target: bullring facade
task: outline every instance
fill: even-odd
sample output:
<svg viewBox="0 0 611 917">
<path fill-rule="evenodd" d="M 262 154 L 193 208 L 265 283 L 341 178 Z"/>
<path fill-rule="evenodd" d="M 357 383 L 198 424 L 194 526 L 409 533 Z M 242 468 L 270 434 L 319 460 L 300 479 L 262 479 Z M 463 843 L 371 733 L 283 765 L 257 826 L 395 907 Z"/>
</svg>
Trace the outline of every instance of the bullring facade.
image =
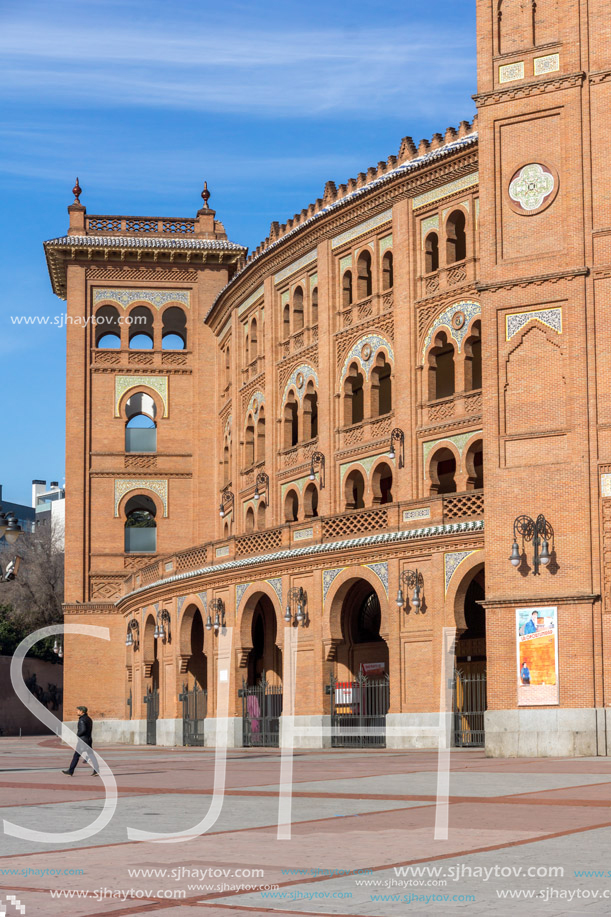
<svg viewBox="0 0 611 917">
<path fill-rule="evenodd" d="M 478 119 L 416 145 L 406 137 L 397 153 L 339 187 L 328 181 L 322 197 L 282 226 L 273 222 L 268 238 L 252 253 L 228 240 L 205 191 L 195 219 L 87 215 L 77 182 L 67 235 L 45 243 L 52 283 L 73 316 L 96 316 L 95 325 L 68 324 L 66 582 L 66 622 L 107 625 L 112 639 L 100 649 L 83 636 L 65 636 L 67 709 L 86 693 L 101 739 L 214 744 L 219 717 L 229 718 L 232 744 L 282 743 L 286 678 L 294 688 L 296 722 L 314 727 L 306 745 L 370 742 L 395 747 L 436 744 L 440 699 L 451 684 L 456 744 L 485 744 L 489 754 L 606 754 L 609 669 L 606 571 L 611 464 L 606 388 L 611 360 L 605 325 L 611 267 L 609 164 L 600 136 L 610 109 L 609 44 L 602 39 L 611 4 L 570 1 L 560 18 L 554 0 L 488 2 L 478 9 Z M 519 518 L 544 519 L 545 527 L 531 532 Z M 217 707 L 220 690 L 227 692 L 229 711 Z M 453 654 L 449 679 L 443 649 Z"/>
</svg>

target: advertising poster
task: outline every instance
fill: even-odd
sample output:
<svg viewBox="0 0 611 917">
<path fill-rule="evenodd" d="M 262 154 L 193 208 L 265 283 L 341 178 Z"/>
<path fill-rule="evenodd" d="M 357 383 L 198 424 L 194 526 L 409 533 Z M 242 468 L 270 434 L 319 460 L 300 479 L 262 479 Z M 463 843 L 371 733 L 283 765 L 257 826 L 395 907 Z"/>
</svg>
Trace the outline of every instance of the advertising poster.
<svg viewBox="0 0 611 917">
<path fill-rule="evenodd" d="M 557 621 L 557 607 L 547 607 L 516 608 L 517 683 L 518 687 L 518 706 L 533 706 L 559 704 L 558 681 Z"/>
</svg>

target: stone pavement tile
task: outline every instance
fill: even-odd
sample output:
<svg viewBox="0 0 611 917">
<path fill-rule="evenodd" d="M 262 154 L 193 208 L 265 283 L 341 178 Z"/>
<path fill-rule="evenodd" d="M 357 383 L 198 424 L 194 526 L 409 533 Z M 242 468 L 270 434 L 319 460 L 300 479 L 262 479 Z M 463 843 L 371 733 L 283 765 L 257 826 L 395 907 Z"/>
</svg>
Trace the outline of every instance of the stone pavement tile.
<svg viewBox="0 0 611 917">
<path fill-rule="evenodd" d="M 532 773 L 528 775 L 507 773 L 497 774 L 460 772 L 450 774 L 450 796 L 491 797 L 529 793 L 539 790 L 570 786 L 579 786 L 603 782 L 603 775 L 569 773 L 563 774 Z M 303 782 L 294 788 L 299 792 L 344 793 L 403 794 L 407 796 L 424 795 L 435 796 L 437 785 L 437 772 L 424 773 L 392 774 L 384 777 L 340 778 L 329 781 L 313 781 Z M 277 790 L 277 785 L 244 787 L 255 793 L 267 790 Z M 611 788 L 611 774 L 607 774 L 607 782 Z"/>
<path fill-rule="evenodd" d="M 127 842 L 127 826 L 144 830 L 160 832 L 182 831 L 194 825 L 205 816 L 210 806 L 211 797 L 201 795 L 197 797 L 158 793 L 154 796 L 134 797 L 120 797 L 115 815 L 110 825 L 88 840 L 70 843 L 61 842 L 51 847 L 46 843 L 23 840 L 6 834 L 0 836 L 0 855 L 44 851 L 55 848 L 69 848 Z M 102 810 L 102 800 L 79 800 L 52 805 L 0 808 L 0 817 L 23 827 L 53 833 L 77 830 L 92 822 Z M 391 800 L 297 798 L 292 801 L 293 818 L 296 822 L 324 818 L 344 817 L 356 814 L 416 806 L 420 803 Z M 276 796 L 251 798 L 244 796 L 226 796 L 218 821 L 211 830 L 217 832 L 276 824 L 278 816 L 278 800 Z"/>
</svg>

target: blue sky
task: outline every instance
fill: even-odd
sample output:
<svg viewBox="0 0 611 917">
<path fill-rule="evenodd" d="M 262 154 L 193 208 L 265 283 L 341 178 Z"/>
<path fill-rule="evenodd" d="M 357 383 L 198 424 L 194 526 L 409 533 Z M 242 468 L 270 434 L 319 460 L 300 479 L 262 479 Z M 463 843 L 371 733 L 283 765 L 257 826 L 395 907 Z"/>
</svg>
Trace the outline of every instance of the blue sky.
<svg viewBox="0 0 611 917">
<path fill-rule="evenodd" d="M 4 448 L 0 456 L 0 478 L 6 499 L 29 503 L 31 479 L 63 480 L 65 333 L 60 328 L 12 324 L 11 315 L 60 315 L 65 305 L 51 293 L 41 242 L 65 233 L 71 189 L 78 174 L 88 213 L 193 216 L 201 203 L 199 196 L 205 178 L 212 192 L 211 202 L 232 240 L 254 247 L 267 235 L 271 220 L 283 222 L 321 195 L 327 179 L 342 183 L 397 151 L 402 137 L 410 134 L 416 142 L 474 115 L 475 67 L 475 3 L 471 0 L 440 0 L 367 3 L 362 0 L 223 2 L 204 0 L 28 0 L 0 0 L 0 134 L 1 256 L 5 290 L 0 316 Z"/>
</svg>

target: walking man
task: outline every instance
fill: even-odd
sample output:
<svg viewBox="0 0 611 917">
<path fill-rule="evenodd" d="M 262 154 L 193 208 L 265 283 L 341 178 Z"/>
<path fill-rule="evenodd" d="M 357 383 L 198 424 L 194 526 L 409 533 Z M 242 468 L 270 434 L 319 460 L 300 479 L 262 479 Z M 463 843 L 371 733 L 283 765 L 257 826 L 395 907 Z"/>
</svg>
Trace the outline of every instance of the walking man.
<svg viewBox="0 0 611 917">
<path fill-rule="evenodd" d="M 84 744 L 89 747 L 89 752 L 82 752 L 88 758 L 93 770 L 93 776 L 99 776 L 97 760 L 92 750 L 92 731 L 93 723 L 87 712 L 88 708 L 85 706 L 79 706 L 76 708 L 79 715 L 77 731 L 77 737 L 81 739 Z M 75 751 L 69 768 L 62 771 L 62 773 L 72 776 L 80 758 L 82 753 Z"/>
</svg>

